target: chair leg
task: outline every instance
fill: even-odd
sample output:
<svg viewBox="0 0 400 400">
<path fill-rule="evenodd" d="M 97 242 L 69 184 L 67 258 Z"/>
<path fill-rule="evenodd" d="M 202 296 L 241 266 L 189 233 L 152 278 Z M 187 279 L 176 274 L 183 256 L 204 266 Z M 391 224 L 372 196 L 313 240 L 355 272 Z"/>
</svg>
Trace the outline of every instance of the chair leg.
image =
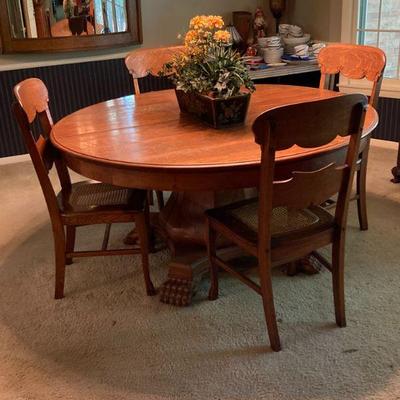
<svg viewBox="0 0 400 400">
<path fill-rule="evenodd" d="M 156 294 L 156 291 L 151 280 L 149 269 L 149 243 L 148 220 L 148 211 L 148 210 L 144 213 L 137 214 L 135 219 L 136 221 L 136 228 L 139 238 L 142 260 L 142 266 L 147 295 L 152 296 Z"/>
<path fill-rule="evenodd" d="M 112 224 L 108 223 L 109 224 L 106 224 L 105 232 L 104 234 L 102 246 L 102 251 L 106 251 L 108 246 L 110 236 L 111 228 Z"/>
<path fill-rule="evenodd" d="M 75 247 L 76 231 L 76 227 L 74 226 L 67 226 L 66 229 L 66 252 L 73 252 Z M 72 257 L 68 257 L 65 261 L 66 265 L 70 265 L 74 262 Z"/>
<path fill-rule="evenodd" d="M 152 190 L 148 190 L 147 193 L 147 201 L 149 205 L 154 205 L 154 197 L 153 192 Z"/>
<path fill-rule="evenodd" d="M 344 232 L 338 237 L 340 238 L 335 239 L 332 245 L 332 273 L 333 287 L 334 301 L 336 322 L 339 327 L 346 327 L 345 306 L 344 279 L 344 245 L 345 241 Z"/>
<path fill-rule="evenodd" d="M 66 243 L 64 237 L 64 231 L 60 234 L 55 233 L 54 241 L 55 251 L 55 299 L 62 299 L 64 296 L 65 268 L 66 264 L 65 252 L 66 248 Z"/>
<path fill-rule="evenodd" d="M 367 171 L 368 151 L 367 147 L 363 152 L 361 156 L 361 163 L 360 170 L 358 170 L 356 175 L 357 195 L 357 201 L 358 215 L 360 230 L 368 230 L 367 204 L 366 193 L 366 179 Z"/>
<path fill-rule="evenodd" d="M 211 226 L 210 222 L 208 220 L 207 239 L 207 249 L 209 262 L 210 274 L 210 283 L 211 283 L 208 296 L 209 300 L 214 300 L 218 299 L 219 286 L 218 279 L 218 267 L 213 260 L 216 255 L 216 236 L 217 238 L 216 232 Z"/>
<path fill-rule="evenodd" d="M 161 191 L 156 191 L 156 195 L 158 204 L 159 210 L 162 210 L 164 207 L 164 203 L 163 192 Z"/>
<path fill-rule="evenodd" d="M 266 259 L 259 259 L 260 280 L 262 297 L 264 311 L 268 332 L 271 347 L 273 351 L 277 352 L 281 350 L 281 346 L 277 324 L 273 296 L 272 279 L 271 270 L 271 266 Z"/>
</svg>

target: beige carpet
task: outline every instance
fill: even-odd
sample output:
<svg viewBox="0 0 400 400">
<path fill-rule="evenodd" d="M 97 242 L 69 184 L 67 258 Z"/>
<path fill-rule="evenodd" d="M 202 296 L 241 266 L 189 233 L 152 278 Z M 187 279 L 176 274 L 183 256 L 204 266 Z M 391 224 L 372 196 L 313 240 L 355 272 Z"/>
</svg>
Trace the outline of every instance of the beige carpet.
<svg viewBox="0 0 400 400">
<path fill-rule="evenodd" d="M 45 205 L 30 163 L 0 166 L 0 400 L 107 399 L 271 399 L 278 400 L 347 399 L 400 399 L 400 186 L 389 183 L 390 174 L 396 155 L 393 147 L 382 148 L 375 144 L 372 150 L 369 172 L 369 205 L 370 231 L 359 232 L 356 222 L 355 204 L 352 205 L 347 245 L 347 262 L 346 283 L 348 327 L 340 330 L 334 323 L 330 275 L 325 271 L 316 276 L 285 277 L 279 270 L 275 272 L 274 287 L 283 351 L 275 354 L 269 350 L 260 300 L 257 295 L 235 280 L 223 276 L 220 300 L 213 302 L 206 301 L 207 281 L 190 308 L 173 308 L 145 295 L 138 260 L 128 257 L 80 260 L 67 270 L 66 299 L 53 301 L 53 266 L 52 237 Z M 154 279 L 158 286 L 165 277 L 168 252 L 150 257 Z M 98 229 L 83 229 L 79 239 L 84 246 L 93 243 L 101 234 Z M 118 243 L 129 227 L 116 227 L 112 242 Z"/>
</svg>

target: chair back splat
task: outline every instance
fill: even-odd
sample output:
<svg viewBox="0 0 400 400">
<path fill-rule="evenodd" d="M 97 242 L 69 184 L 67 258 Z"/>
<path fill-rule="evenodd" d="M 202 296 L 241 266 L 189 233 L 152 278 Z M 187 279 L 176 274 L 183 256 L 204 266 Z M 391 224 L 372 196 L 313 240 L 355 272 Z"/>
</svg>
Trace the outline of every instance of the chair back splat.
<svg viewBox="0 0 400 400">
<path fill-rule="evenodd" d="M 350 79 L 355 79 L 359 80 L 364 78 L 373 83 L 369 103 L 376 108 L 383 79 L 384 70 L 386 65 L 386 57 L 384 52 L 377 47 L 349 44 L 332 44 L 321 50 L 318 56 L 318 61 L 321 68 L 321 75 L 320 88 L 325 88 L 327 79 L 331 75 L 335 75 L 339 74 Z"/>
<path fill-rule="evenodd" d="M 12 107 L 15 116 L 20 128 L 27 149 L 30 155 L 42 189 L 50 214 L 53 223 L 61 223 L 61 218 L 56 196 L 53 186 L 48 175 L 54 164 L 60 181 L 63 196 L 67 197 L 71 190 L 71 181 L 68 170 L 65 164 L 59 156 L 56 150 L 52 145 L 50 139 L 50 134 L 53 124 L 53 122 L 48 105 L 49 100 L 47 88 L 42 81 L 36 78 L 30 78 L 16 85 L 14 89 L 14 93 L 17 100 Z M 39 122 L 40 134 L 36 140 L 33 130 L 33 124 L 37 121 Z"/>
<path fill-rule="evenodd" d="M 182 46 L 177 46 L 173 47 L 142 49 L 136 50 L 126 56 L 125 61 L 126 66 L 133 79 L 135 94 L 137 95 L 141 93 L 139 85 L 139 79 L 147 77 L 149 75 L 157 76 L 162 69 L 164 64 L 172 60 L 174 56 L 183 51 L 184 47 Z"/>
<path fill-rule="evenodd" d="M 332 44 L 327 47 L 322 49 L 319 54 L 318 59 L 321 70 L 321 75 L 320 88 L 324 89 L 330 86 L 331 78 L 338 75 L 344 77 L 354 80 L 366 79 L 373 83 L 369 101 L 370 105 L 377 109 L 380 91 L 383 79 L 386 62 L 386 58 L 385 54 L 381 49 L 369 46 L 350 44 Z M 361 140 L 359 154 L 359 160 L 357 167 L 356 182 L 357 180 L 356 194 L 359 224 L 361 230 L 368 230 L 368 224 L 366 190 L 366 180 L 369 148 L 372 132 Z M 327 204 L 332 207 L 335 203 L 331 198 Z"/>
</svg>

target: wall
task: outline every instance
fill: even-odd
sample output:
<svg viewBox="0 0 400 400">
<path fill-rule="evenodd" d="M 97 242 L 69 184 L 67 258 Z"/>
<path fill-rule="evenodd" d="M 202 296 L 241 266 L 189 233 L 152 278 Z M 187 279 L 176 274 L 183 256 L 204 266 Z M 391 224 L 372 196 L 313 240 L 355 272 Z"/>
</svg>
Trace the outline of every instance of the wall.
<svg viewBox="0 0 400 400">
<path fill-rule="evenodd" d="M 291 6 L 289 12 L 289 17 L 291 21 L 304 27 L 305 31 L 309 32 L 314 39 L 333 42 L 340 41 L 341 35 L 341 24 L 342 0 L 296 0 L 291 2 Z"/>
<path fill-rule="evenodd" d="M 187 22 L 193 15 L 206 13 L 213 14 L 222 15 L 226 23 L 231 23 L 232 11 L 249 11 L 254 13 L 257 7 L 261 6 L 265 13 L 268 26 L 268 32 L 272 35 L 275 31 L 275 21 L 269 9 L 269 0 L 213 0 L 209 1 L 193 0 L 146 0 L 142 2 L 142 11 L 144 27 L 144 46 L 153 46 L 161 44 L 168 44 L 176 42 L 176 37 L 178 33 L 183 33 L 187 28 Z M 296 0 L 287 0 L 289 10 L 291 3 Z M 281 21 L 286 21 L 285 16 Z"/>
<path fill-rule="evenodd" d="M 274 33 L 274 20 L 269 11 L 269 0 L 142 0 L 142 11 L 144 46 L 151 47 L 178 43 L 177 35 L 186 31 L 188 20 L 195 14 L 222 14 L 228 24 L 231 20 L 231 12 L 240 10 L 254 12 L 257 6 L 262 6 L 266 13 L 270 33 Z M 282 22 L 288 21 L 301 25 L 316 39 L 331 41 L 340 41 L 342 0 L 287 0 L 288 6 L 286 16 Z M 133 48 L 122 48 L 97 51 L 56 54 L 34 54 L 0 55 L 0 71 L 5 70 L 81 61 L 122 57 Z"/>
<path fill-rule="evenodd" d="M 150 47 L 178 43 L 177 34 L 186 32 L 189 19 L 193 16 L 199 14 L 209 14 L 222 15 L 227 23 L 231 22 L 232 11 L 249 11 L 254 12 L 258 4 L 258 0 L 213 0 L 209 1 L 193 0 L 143 0 L 142 5 L 143 28 L 144 46 Z M 267 0 L 261 2 L 266 4 Z"/>
<path fill-rule="evenodd" d="M 191 17 L 197 14 L 216 14 L 224 16 L 226 23 L 231 22 L 232 11 L 247 11 L 254 12 L 258 5 L 262 5 L 265 11 L 269 10 L 269 0 L 141 0 L 142 12 L 144 46 L 149 47 L 154 47 L 178 43 L 177 35 L 184 32 L 187 28 L 188 22 Z M 0 70 L 15 69 L 27 67 L 47 65 L 67 62 L 86 61 L 90 59 L 102 59 L 123 57 L 131 48 L 114 49 L 88 52 L 63 53 L 61 54 L 26 54 L 4 55 L 0 56 Z M 273 30 L 273 19 L 271 15 L 267 15 L 271 30 Z"/>
</svg>

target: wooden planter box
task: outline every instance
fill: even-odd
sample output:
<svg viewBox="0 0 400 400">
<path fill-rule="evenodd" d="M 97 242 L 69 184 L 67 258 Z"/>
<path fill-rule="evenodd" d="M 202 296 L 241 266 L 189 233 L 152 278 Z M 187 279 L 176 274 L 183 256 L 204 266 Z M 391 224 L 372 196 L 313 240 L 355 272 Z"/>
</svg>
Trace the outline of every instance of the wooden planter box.
<svg viewBox="0 0 400 400">
<path fill-rule="evenodd" d="M 211 125 L 216 129 L 233 124 L 242 123 L 245 121 L 248 109 L 251 94 L 249 93 L 242 94 L 226 99 L 214 98 L 196 93 L 186 93 L 180 90 L 176 90 L 176 95 L 181 112 L 192 114 Z"/>
</svg>

